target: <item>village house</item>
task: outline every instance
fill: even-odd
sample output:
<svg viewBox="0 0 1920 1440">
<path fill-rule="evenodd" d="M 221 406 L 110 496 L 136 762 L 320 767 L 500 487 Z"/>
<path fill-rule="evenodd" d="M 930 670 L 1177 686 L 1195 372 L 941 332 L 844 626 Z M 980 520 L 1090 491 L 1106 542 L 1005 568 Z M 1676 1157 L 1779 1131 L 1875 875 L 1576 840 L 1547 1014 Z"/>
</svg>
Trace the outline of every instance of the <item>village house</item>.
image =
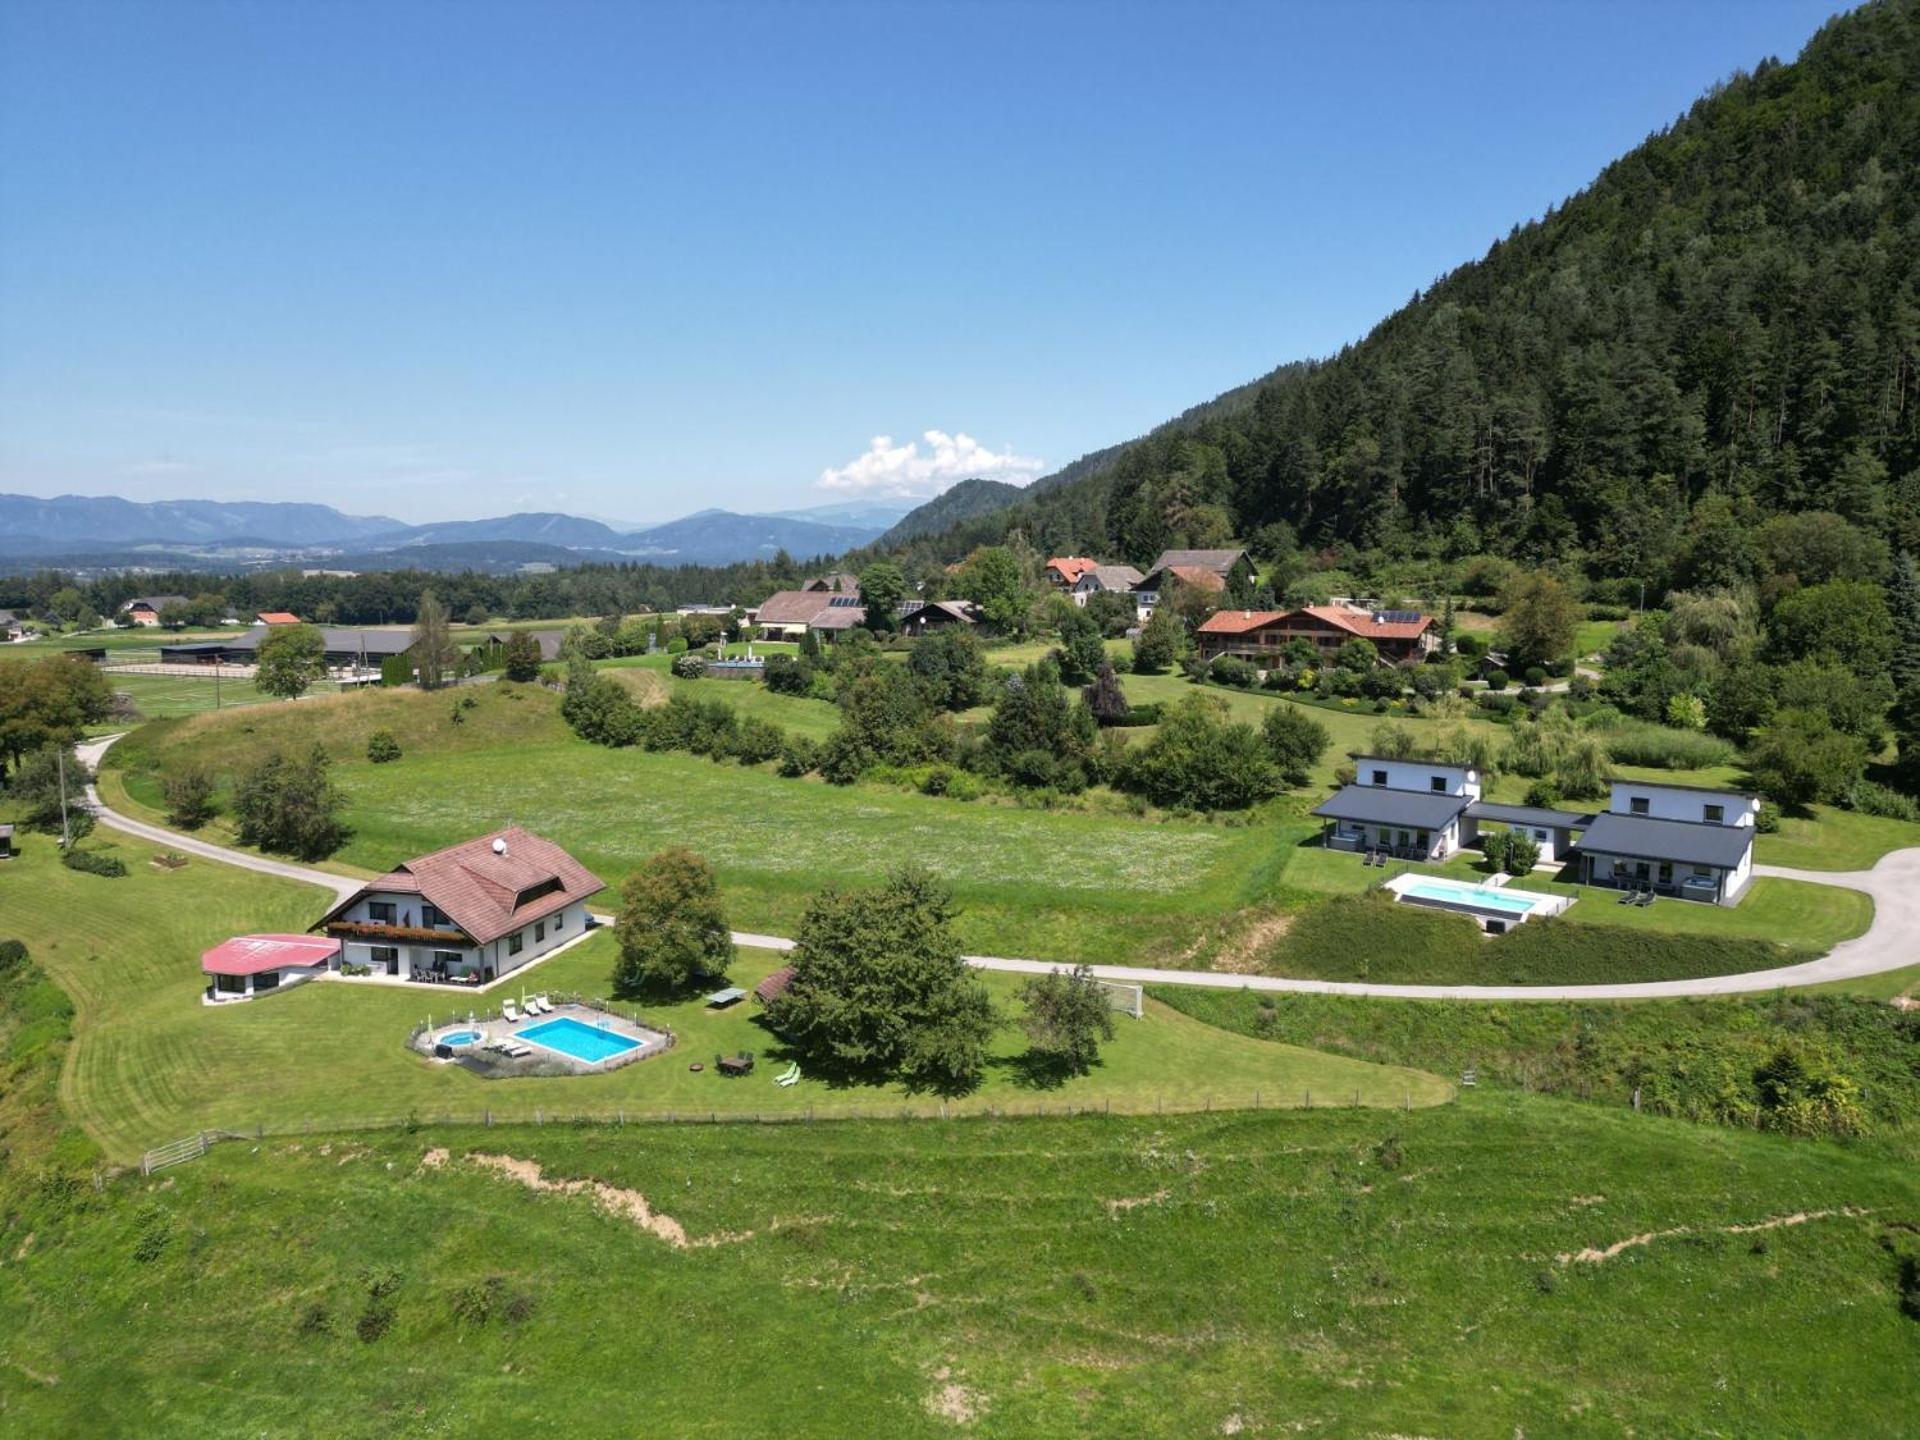
<svg viewBox="0 0 1920 1440">
<path fill-rule="evenodd" d="M 269 933 L 233 937 L 202 953 L 202 972 L 208 977 L 203 999 L 211 1004 L 239 1001 L 325 975 L 338 967 L 341 947 L 337 940 L 317 936 Z"/>
<path fill-rule="evenodd" d="M 509 827 L 409 861 L 364 886 L 311 927 L 340 942 L 340 966 L 398 978 L 488 982 L 522 968 L 584 932 L 589 924 L 588 900 L 605 888 L 601 881 L 557 844 L 515 826 Z"/>
<path fill-rule="evenodd" d="M 1349 641 L 1357 637 L 1371 641 L 1382 660 L 1401 665 L 1421 662 L 1436 644 L 1432 617 L 1413 611 L 1370 611 L 1347 607 L 1314 605 L 1291 611 L 1224 610 L 1209 616 L 1195 632 L 1199 655 L 1210 660 L 1224 654 L 1257 662 L 1279 655 L 1295 639 L 1312 644 L 1324 661 L 1330 659 Z"/>
<path fill-rule="evenodd" d="M 29 632 L 26 622 L 13 611 L 0 608 L 0 641 L 10 642 L 23 639 Z"/>
<path fill-rule="evenodd" d="M 290 626 L 302 623 L 298 616 L 289 611 L 268 611 L 256 613 L 254 624 L 268 626 Z"/>
<path fill-rule="evenodd" d="M 120 606 L 120 613 L 136 626 L 151 627 L 161 625 L 161 612 L 170 604 L 184 606 L 190 603 L 187 596 L 173 594 L 131 597 Z"/>
<path fill-rule="evenodd" d="M 1751 882 L 1753 849 L 1760 798 L 1746 792 L 1616 779 L 1612 784 L 1608 809 L 1587 826 L 1579 846 L 1581 879 L 1589 884 L 1642 890 L 1723 905 L 1735 905 Z"/>
<path fill-rule="evenodd" d="M 1169 549 L 1162 552 L 1149 568 L 1138 589 L 1145 611 L 1157 605 L 1159 595 L 1175 581 L 1215 593 L 1233 591 L 1243 593 L 1252 587 L 1257 577 L 1253 561 L 1244 549 Z"/>
<path fill-rule="evenodd" d="M 803 591 L 822 593 L 857 594 L 859 590 L 859 581 L 856 575 L 845 572 L 837 572 L 806 580 L 802 587 Z"/>
<path fill-rule="evenodd" d="M 558 660 L 567 634 L 567 630 L 555 628 L 524 631 L 532 636 L 539 646 L 541 662 L 546 663 Z M 481 644 L 490 660 L 496 658 L 506 645 L 514 632 L 510 631 L 489 633 Z"/>
<path fill-rule="evenodd" d="M 1428 861 L 1443 859 L 1459 850 L 1467 837 L 1463 832 L 1464 816 L 1482 794 L 1481 777 L 1474 768 L 1416 759 L 1396 759 L 1363 755 L 1353 757 L 1357 778 L 1311 811 L 1327 822 L 1322 839 L 1329 848 L 1357 851 L 1383 851 L 1400 858 Z"/>
<path fill-rule="evenodd" d="M 1093 595 L 1104 592 L 1131 593 L 1138 589 L 1145 577 L 1134 567 L 1126 565 L 1096 565 L 1081 572 L 1070 588 L 1075 605 L 1084 606 Z"/>
<path fill-rule="evenodd" d="M 1097 566 L 1097 561 L 1087 557 L 1054 557 L 1046 561 L 1045 576 L 1051 588 L 1060 593 L 1071 593 L 1081 576 Z"/>
<path fill-rule="evenodd" d="M 1213 596 L 1223 596 L 1228 582 L 1214 570 L 1203 566 L 1166 566 L 1153 569 L 1143 578 L 1135 590 L 1136 609 L 1141 619 L 1149 618 L 1164 597 L 1177 585 L 1183 585 Z"/>
<path fill-rule="evenodd" d="M 974 626 L 977 622 L 973 606 L 968 602 L 957 600 L 909 602 L 903 605 L 900 623 L 902 633 L 910 637 L 917 637 L 934 630 L 948 628 L 955 625 Z"/>
</svg>

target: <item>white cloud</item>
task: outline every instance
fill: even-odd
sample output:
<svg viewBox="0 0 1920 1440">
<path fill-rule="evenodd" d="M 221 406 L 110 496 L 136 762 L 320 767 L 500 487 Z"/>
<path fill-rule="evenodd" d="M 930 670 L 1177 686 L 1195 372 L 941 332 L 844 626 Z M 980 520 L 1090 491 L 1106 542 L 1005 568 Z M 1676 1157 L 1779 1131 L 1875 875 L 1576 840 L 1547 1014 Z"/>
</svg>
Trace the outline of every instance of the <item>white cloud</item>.
<svg viewBox="0 0 1920 1440">
<path fill-rule="evenodd" d="M 907 498 L 930 497 L 966 478 L 988 478 L 1026 482 L 1042 473 L 1045 461 L 1008 452 L 995 453 L 964 433 L 929 430 L 918 440 L 895 446 L 890 436 L 874 436 L 868 450 L 843 467 L 824 469 L 817 484 L 823 489 L 879 496 Z"/>
</svg>

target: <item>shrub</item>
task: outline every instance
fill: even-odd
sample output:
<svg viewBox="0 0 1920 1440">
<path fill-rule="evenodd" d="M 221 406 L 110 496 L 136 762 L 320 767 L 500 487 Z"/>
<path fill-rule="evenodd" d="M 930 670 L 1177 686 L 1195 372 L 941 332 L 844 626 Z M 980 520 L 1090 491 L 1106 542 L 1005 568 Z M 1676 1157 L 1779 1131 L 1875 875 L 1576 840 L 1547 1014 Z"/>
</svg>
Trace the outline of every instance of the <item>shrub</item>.
<svg viewBox="0 0 1920 1440">
<path fill-rule="evenodd" d="M 820 764 L 820 745 L 806 736 L 788 736 L 783 742 L 780 753 L 779 773 L 789 778 L 799 778 L 813 771 Z"/>
<path fill-rule="evenodd" d="M 1703 769 L 1732 763 L 1735 757 L 1734 747 L 1723 739 L 1696 731 L 1680 730 L 1650 725 L 1626 725 L 1605 735 L 1604 742 L 1608 755 L 1617 764 L 1680 770 Z"/>
<path fill-rule="evenodd" d="M 1496 668 L 1488 672 L 1486 676 L 1486 684 L 1489 689 L 1496 692 L 1505 690 L 1510 682 L 1510 678 L 1505 670 Z"/>
<path fill-rule="evenodd" d="M 66 868 L 108 878 L 121 878 L 128 873 L 126 865 L 118 857 L 72 848 L 62 852 L 62 863 Z"/>
<path fill-rule="evenodd" d="M 1559 806 L 1562 797 L 1556 786 L 1550 780 L 1536 780 L 1528 789 L 1524 798 L 1525 805 L 1535 808 L 1551 809 Z"/>
<path fill-rule="evenodd" d="M 210 772 L 201 764 L 189 760 L 162 779 L 162 793 L 166 802 L 168 823 L 178 828 L 188 830 L 198 829 L 209 821 L 215 813 L 214 793 L 215 783 Z"/>
<path fill-rule="evenodd" d="M 702 656 L 684 652 L 684 647 L 682 652 L 675 654 L 670 663 L 670 672 L 674 677 L 682 679 L 701 679 L 707 674 L 707 662 Z"/>
<path fill-rule="evenodd" d="M 805 697 L 811 690 L 814 677 L 814 666 L 802 657 L 784 654 L 774 654 L 767 658 L 762 678 L 766 686 L 773 693 Z"/>
<path fill-rule="evenodd" d="M 1781 814 L 1779 806 L 1772 801 L 1763 801 L 1756 814 L 1755 825 L 1756 832 L 1762 834 L 1778 833 L 1780 826 Z"/>
<path fill-rule="evenodd" d="M 1227 721 L 1224 703 L 1197 693 L 1186 698 L 1164 720 L 1151 740 L 1130 749 L 1117 779 L 1121 787 L 1142 794 L 1160 806 L 1188 806 L 1203 811 L 1246 808 L 1277 793 L 1282 779 L 1262 739 L 1250 726 Z"/>
<path fill-rule="evenodd" d="M 1525 682 L 1528 686 L 1537 687 L 1545 684 L 1548 678 L 1548 673 L 1545 667 L 1539 664 L 1528 665 L 1524 673 Z"/>
<path fill-rule="evenodd" d="M 24 943 L 16 939 L 0 940 L 0 974 L 4 974 L 27 961 L 29 953 Z"/>
<path fill-rule="evenodd" d="M 1862 778 L 1856 780 L 1840 797 L 1839 802 L 1843 807 L 1869 815 L 1911 822 L 1920 821 L 1920 804 L 1915 799 L 1876 782 Z"/>
<path fill-rule="evenodd" d="M 373 763 L 389 763 L 401 758 L 402 751 L 395 737 L 390 731 L 384 729 L 373 732 L 369 737 L 366 749 L 367 759 Z"/>
<path fill-rule="evenodd" d="M 785 732 L 778 726 L 758 716 L 747 716 L 740 719 L 733 739 L 732 754 L 744 764 L 760 764 L 782 755 L 786 740 Z"/>
<path fill-rule="evenodd" d="M 688 648 L 688 642 L 684 636 L 676 635 L 667 642 L 666 649 L 669 655 L 677 656 L 685 653 Z"/>
<path fill-rule="evenodd" d="M 1164 716 L 1164 706 L 1157 701 L 1133 706 L 1127 713 L 1123 725 L 1130 728 L 1153 726 L 1160 724 Z"/>
<path fill-rule="evenodd" d="M 1252 688 L 1258 677 L 1254 666 L 1245 660 L 1228 655 L 1215 658 L 1209 668 L 1208 678 L 1217 683 L 1238 688 Z"/>
</svg>

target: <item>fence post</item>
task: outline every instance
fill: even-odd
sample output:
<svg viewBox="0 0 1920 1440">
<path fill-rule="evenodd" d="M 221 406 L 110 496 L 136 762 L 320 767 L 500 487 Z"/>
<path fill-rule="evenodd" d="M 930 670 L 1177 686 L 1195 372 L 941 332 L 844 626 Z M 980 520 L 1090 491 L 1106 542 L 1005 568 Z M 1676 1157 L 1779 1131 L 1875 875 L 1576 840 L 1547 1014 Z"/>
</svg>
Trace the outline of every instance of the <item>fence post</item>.
<svg viewBox="0 0 1920 1440">
<path fill-rule="evenodd" d="M 1304 1093 L 1304 1108 L 1311 1110 L 1312 1106 L 1311 1092 L 1309 1087 Z"/>
</svg>

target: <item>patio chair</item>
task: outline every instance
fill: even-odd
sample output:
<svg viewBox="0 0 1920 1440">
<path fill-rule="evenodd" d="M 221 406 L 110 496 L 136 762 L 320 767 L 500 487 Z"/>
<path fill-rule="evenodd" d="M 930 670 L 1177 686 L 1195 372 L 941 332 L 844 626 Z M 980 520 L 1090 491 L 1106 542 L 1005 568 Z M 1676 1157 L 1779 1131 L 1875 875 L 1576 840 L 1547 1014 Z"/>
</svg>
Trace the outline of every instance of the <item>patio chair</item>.
<svg viewBox="0 0 1920 1440">
<path fill-rule="evenodd" d="M 519 1024 L 523 1018 L 513 1000 L 506 999 L 501 1002 L 501 1010 L 504 1019 L 510 1023 Z"/>
<path fill-rule="evenodd" d="M 544 993 L 534 998 L 533 1004 L 541 1014 L 552 1014 L 556 1008 Z"/>
<path fill-rule="evenodd" d="M 1642 907 L 1651 906 L 1657 897 L 1655 891 L 1650 887 L 1640 892 L 1635 901 L 1636 906 Z"/>
<path fill-rule="evenodd" d="M 792 1064 L 788 1070 L 776 1077 L 774 1083 L 781 1088 L 789 1088 L 801 1078 L 800 1066 L 797 1061 Z"/>
<path fill-rule="evenodd" d="M 1615 902 L 1619 905 L 1626 905 L 1635 903 L 1637 891 L 1626 887 Z"/>
<path fill-rule="evenodd" d="M 529 1056 L 533 1053 L 531 1047 L 516 1043 L 506 1046 L 504 1052 L 509 1058 L 519 1059 Z"/>
</svg>

